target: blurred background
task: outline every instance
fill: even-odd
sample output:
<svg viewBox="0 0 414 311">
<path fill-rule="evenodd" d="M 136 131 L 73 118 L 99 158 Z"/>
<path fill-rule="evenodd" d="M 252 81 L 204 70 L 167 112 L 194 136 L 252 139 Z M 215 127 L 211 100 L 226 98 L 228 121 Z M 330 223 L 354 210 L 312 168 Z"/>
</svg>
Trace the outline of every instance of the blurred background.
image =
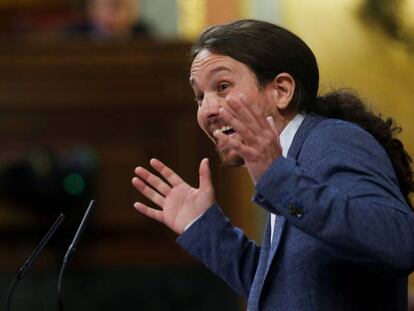
<svg viewBox="0 0 414 311">
<path fill-rule="evenodd" d="M 188 80 L 189 61 L 188 54 L 193 39 L 206 26 L 242 18 L 257 18 L 281 24 L 301 36 L 312 48 L 318 58 L 321 74 L 320 93 L 341 87 L 354 88 L 378 113 L 395 118 L 403 129 L 400 136 L 412 156 L 414 151 L 414 107 L 414 0 L 65 0 L 0 0 L 0 211 L 0 305 L 4 304 L 8 288 L 20 267 L 61 211 L 67 214 L 66 220 L 31 271 L 17 288 L 14 295 L 13 310 L 52 310 L 57 308 L 56 284 L 58 271 L 65 251 L 90 200 L 97 199 L 96 210 L 64 278 L 64 300 L 68 310 L 108 310 L 132 308 L 143 310 L 244 310 L 244 303 L 220 280 L 179 248 L 175 243 L 176 236 L 163 226 L 137 213 L 131 205 L 140 198 L 130 183 L 136 165 L 146 165 L 151 157 L 161 158 L 192 184 L 196 186 L 198 163 L 204 157 L 210 157 L 218 200 L 234 224 L 243 228 L 249 236 L 260 241 L 265 214 L 249 202 L 253 189 L 245 170 L 220 168 L 213 148 L 196 123 L 196 107 Z M 410 297 L 414 297 L 414 279 L 410 283 Z"/>
</svg>

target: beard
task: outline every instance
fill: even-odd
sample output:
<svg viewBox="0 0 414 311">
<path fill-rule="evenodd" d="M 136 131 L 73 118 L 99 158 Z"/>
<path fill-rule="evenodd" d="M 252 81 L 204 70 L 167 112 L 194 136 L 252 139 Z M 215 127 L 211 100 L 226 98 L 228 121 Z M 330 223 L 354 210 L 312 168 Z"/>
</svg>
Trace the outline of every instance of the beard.
<svg viewBox="0 0 414 311">
<path fill-rule="evenodd" d="M 240 167 L 244 165 L 245 164 L 244 159 L 233 151 L 228 149 L 224 150 L 221 151 L 216 148 L 216 150 L 219 156 L 220 160 L 222 166 L 227 167 Z"/>
</svg>

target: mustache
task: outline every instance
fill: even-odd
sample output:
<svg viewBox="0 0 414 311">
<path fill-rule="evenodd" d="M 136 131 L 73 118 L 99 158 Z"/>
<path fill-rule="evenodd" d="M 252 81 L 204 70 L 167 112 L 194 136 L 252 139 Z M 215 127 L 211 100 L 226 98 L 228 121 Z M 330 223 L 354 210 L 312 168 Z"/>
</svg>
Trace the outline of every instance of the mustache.
<svg viewBox="0 0 414 311">
<path fill-rule="evenodd" d="M 213 118 L 209 118 L 206 123 L 206 128 L 209 129 L 214 126 L 218 124 L 223 125 L 224 125 L 224 124 L 220 118 L 218 117 L 211 117 Z"/>
</svg>

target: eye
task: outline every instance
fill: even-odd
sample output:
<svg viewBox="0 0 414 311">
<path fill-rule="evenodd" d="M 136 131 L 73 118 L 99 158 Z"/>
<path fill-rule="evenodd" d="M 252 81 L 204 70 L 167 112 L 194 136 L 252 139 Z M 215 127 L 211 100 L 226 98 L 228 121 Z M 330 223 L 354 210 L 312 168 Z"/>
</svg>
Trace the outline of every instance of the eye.
<svg viewBox="0 0 414 311">
<path fill-rule="evenodd" d="M 196 94 L 195 99 L 195 101 L 199 107 L 201 106 L 204 96 L 204 94 L 200 93 L 201 94 Z"/>
<path fill-rule="evenodd" d="M 226 82 L 223 82 L 219 83 L 217 88 L 218 90 L 218 92 L 223 92 L 227 90 L 230 86 L 230 83 Z"/>
</svg>

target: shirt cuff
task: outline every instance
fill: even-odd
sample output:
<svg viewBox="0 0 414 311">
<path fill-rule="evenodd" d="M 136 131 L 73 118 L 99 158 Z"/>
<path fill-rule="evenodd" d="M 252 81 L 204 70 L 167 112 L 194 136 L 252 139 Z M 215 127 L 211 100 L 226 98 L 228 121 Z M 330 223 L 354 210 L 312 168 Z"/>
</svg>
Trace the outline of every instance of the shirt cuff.
<svg viewBox="0 0 414 311">
<path fill-rule="evenodd" d="M 206 213 L 204 211 L 202 214 L 197 217 L 191 222 L 185 226 L 184 231 L 184 232 L 189 228 L 198 220 Z"/>
</svg>

